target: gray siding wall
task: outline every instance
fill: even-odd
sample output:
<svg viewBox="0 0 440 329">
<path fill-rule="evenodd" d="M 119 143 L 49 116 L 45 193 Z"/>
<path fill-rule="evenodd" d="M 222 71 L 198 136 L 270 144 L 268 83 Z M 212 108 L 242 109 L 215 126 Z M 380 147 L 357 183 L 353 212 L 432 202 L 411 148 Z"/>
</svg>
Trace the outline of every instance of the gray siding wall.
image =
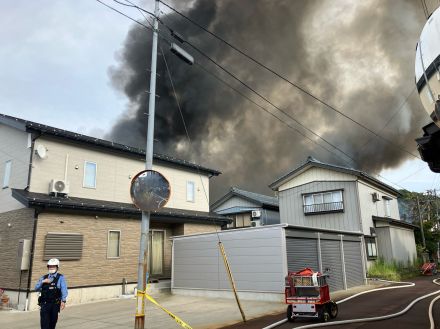
<svg viewBox="0 0 440 329">
<path fill-rule="evenodd" d="M 219 233 L 220 238 L 224 246 L 238 291 L 263 291 L 281 293 L 284 287 L 284 258 L 281 227 L 271 227 L 269 228 L 257 228 L 231 231 Z M 219 248 L 217 234 L 206 234 L 197 236 L 181 237 L 173 239 L 173 288 L 218 290 L 231 289 L 230 284 Z"/>
<path fill-rule="evenodd" d="M 269 210 L 263 209 L 261 209 L 262 214 L 261 217 L 261 221 L 262 225 L 267 225 L 280 224 L 280 215 L 278 211 Z"/>
<path fill-rule="evenodd" d="M 210 210 L 220 214 L 224 213 L 228 213 L 228 210 L 233 209 L 237 209 L 237 207 L 244 208 L 257 208 L 261 207 L 257 204 L 239 197 L 235 196 L 233 196 L 222 204 L 215 208 L 214 208 Z"/>
<path fill-rule="evenodd" d="M 390 228 L 388 227 L 377 227 L 376 230 L 375 228 L 377 237 L 376 239 L 378 256 L 383 258 L 388 261 L 392 261 L 393 259 L 393 252 L 392 248 L 390 232 Z"/>
<path fill-rule="evenodd" d="M 281 223 L 287 223 L 293 225 L 312 227 L 320 229 L 328 229 L 346 231 L 361 232 L 359 204 L 357 195 L 356 182 L 338 181 L 323 181 L 321 182 L 313 182 L 279 192 L 280 208 L 280 213 Z M 344 212 L 340 213 L 327 213 L 305 216 L 303 208 L 303 194 L 320 192 L 339 189 L 343 189 Z"/>
</svg>

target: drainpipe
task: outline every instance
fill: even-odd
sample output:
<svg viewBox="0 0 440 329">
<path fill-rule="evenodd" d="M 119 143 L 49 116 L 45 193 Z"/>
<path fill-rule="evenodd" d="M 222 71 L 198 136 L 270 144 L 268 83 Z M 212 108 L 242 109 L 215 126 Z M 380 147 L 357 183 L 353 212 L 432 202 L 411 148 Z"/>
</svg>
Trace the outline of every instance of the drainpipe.
<svg viewBox="0 0 440 329">
<path fill-rule="evenodd" d="M 28 280 L 26 292 L 26 299 L 25 306 L 24 310 L 27 311 L 28 310 L 29 302 L 29 297 L 31 286 L 32 272 L 33 266 L 34 252 L 35 248 L 36 234 L 38 219 L 38 214 L 36 210 L 35 209 L 34 218 L 34 223 L 32 241 L 31 253 L 30 262 L 30 266 L 28 274 Z"/>
</svg>

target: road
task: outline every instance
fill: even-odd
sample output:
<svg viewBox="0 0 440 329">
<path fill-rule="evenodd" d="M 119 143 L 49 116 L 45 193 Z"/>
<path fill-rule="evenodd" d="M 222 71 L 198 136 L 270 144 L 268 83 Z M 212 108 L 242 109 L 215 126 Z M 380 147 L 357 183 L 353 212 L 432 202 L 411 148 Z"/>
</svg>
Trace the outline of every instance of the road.
<svg viewBox="0 0 440 329">
<path fill-rule="evenodd" d="M 336 319 L 332 321 L 360 318 L 365 318 L 389 314 L 398 312 L 402 310 L 413 300 L 418 297 L 439 290 L 440 292 L 440 286 L 436 285 L 432 283 L 433 277 L 421 277 L 411 281 L 417 284 L 413 287 L 373 292 L 360 296 L 339 305 L 339 313 Z M 417 303 L 406 313 L 399 317 L 386 320 L 343 325 L 335 325 L 330 328 L 337 328 L 352 329 L 356 328 L 369 329 L 384 329 L 397 328 L 401 329 L 418 328 L 429 328 L 428 308 L 431 300 L 438 295 L 427 298 Z M 247 329 L 262 328 L 285 318 L 285 313 L 276 315 L 268 316 L 252 320 L 244 324 L 238 324 L 222 328 L 223 329 Z M 299 319 L 292 323 L 285 323 L 277 327 L 277 329 L 288 329 L 310 324 L 317 323 L 317 321 L 308 319 Z M 435 328 L 440 329 L 440 300 L 434 305 L 433 312 L 435 323 Z"/>
</svg>

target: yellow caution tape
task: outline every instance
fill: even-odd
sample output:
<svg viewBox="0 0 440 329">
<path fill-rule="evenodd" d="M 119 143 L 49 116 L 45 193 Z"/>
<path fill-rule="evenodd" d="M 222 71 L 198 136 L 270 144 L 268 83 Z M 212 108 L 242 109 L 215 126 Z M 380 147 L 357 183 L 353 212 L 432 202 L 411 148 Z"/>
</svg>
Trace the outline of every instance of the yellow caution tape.
<svg viewBox="0 0 440 329">
<path fill-rule="evenodd" d="M 186 329 L 192 329 L 192 327 L 186 323 L 181 319 L 177 316 L 168 310 L 164 307 L 159 304 L 153 297 L 146 293 L 138 290 L 137 292 L 137 296 L 142 296 L 144 295 L 147 299 L 160 308 L 165 312 L 173 319 L 182 327 Z"/>
</svg>

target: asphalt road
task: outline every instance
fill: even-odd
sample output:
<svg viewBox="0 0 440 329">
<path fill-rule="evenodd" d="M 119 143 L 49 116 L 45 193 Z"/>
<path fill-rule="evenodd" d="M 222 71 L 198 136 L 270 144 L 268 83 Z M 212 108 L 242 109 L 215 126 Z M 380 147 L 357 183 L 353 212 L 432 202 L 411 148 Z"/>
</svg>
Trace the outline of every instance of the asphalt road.
<svg viewBox="0 0 440 329">
<path fill-rule="evenodd" d="M 433 284 L 432 281 L 435 277 L 428 276 L 417 278 L 411 281 L 417 284 L 413 287 L 373 292 L 362 295 L 344 303 L 338 305 L 339 309 L 339 313 L 337 317 L 334 321 L 361 318 L 365 318 L 395 313 L 401 311 L 413 300 L 421 296 L 435 291 L 440 290 L 440 286 Z M 334 325 L 329 328 L 337 328 L 352 329 L 356 328 L 369 329 L 383 329 L 429 328 L 428 308 L 430 303 L 437 295 L 433 295 L 417 303 L 406 313 L 399 317 L 386 320 L 342 325 Z M 238 324 L 226 327 L 222 329 L 247 329 L 262 328 L 285 318 L 285 313 L 274 315 L 251 320 L 244 324 Z M 294 328 L 309 324 L 320 323 L 312 319 L 298 319 L 293 323 L 285 323 L 277 327 L 277 329 L 283 329 Z M 434 304 L 433 313 L 436 328 L 440 329 L 440 300 Z"/>
</svg>

